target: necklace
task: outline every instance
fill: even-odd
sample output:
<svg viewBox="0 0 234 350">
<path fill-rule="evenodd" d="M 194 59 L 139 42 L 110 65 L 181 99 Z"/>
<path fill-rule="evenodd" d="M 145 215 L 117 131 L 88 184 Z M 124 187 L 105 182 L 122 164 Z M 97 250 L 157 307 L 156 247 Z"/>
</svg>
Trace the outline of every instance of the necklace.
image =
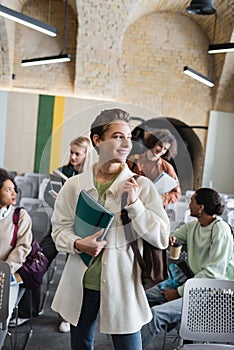
<svg viewBox="0 0 234 350">
<path fill-rule="evenodd" d="M 108 182 L 112 180 L 113 179 L 118 176 L 118 175 L 122 170 L 124 165 L 122 164 L 121 164 L 118 170 L 113 172 L 108 172 L 110 173 L 106 172 L 102 172 L 101 168 L 97 170 L 96 176 L 96 180 L 99 182 Z"/>
</svg>

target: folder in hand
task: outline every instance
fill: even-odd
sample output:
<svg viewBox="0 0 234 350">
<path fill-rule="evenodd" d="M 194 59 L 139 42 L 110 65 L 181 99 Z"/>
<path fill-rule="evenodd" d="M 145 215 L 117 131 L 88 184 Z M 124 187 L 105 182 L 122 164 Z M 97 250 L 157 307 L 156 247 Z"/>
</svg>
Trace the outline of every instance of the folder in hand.
<svg viewBox="0 0 234 350">
<path fill-rule="evenodd" d="M 79 195 L 76 208 L 76 213 L 75 217 L 74 230 L 77 236 L 84 238 L 93 234 L 102 229 L 104 229 L 102 235 L 97 240 L 103 240 L 114 218 L 114 214 L 98 202 L 84 190 L 82 190 Z M 89 267 L 92 263 L 94 258 L 86 253 L 81 253 L 80 256 L 85 264 Z"/>
</svg>

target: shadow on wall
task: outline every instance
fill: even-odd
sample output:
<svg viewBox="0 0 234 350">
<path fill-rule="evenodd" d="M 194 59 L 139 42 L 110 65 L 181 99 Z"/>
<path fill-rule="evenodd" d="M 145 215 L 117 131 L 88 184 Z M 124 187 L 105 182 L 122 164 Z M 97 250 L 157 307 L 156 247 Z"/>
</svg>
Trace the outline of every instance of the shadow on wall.
<svg viewBox="0 0 234 350">
<path fill-rule="evenodd" d="M 200 140 L 191 127 L 176 119 L 172 118 L 152 118 L 154 119 L 147 120 L 136 126 L 132 132 L 133 138 L 133 148 L 130 155 L 145 152 L 143 141 L 145 131 L 151 132 L 155 129 L 168 129 L 176 138 L 178 146 L 178 152 L 176 157 L 171 162 L 177 172 L 183 195 L 188 190 L 199 188 L 202 176 L 203 158 L 203 149 Z"/>
</svg>

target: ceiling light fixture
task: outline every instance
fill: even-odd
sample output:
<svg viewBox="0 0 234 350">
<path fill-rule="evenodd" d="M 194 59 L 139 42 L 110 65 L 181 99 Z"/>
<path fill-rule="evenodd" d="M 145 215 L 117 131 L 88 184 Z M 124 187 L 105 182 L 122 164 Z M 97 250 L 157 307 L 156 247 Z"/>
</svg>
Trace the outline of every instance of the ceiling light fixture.
<svg viewBox="0 0 234 350">
<path fill-rule="evenodd" d="M 25 67 L 28 66 L 33 66 L 45 64 L 58 63 L 69 62 L 71 59 L 71 55 L 69 54 L 59 54 L 61 55 L 37 58 L 22 60 L 20 65 Z"/>
<path fill-rule="evenodd" d="M 224 43 L 220 44 L 213 44 L 209 45 L 208 52 L 208 53 L 213 54 L 217 53 L 221 53 L 234 52 L 234 43 Z"/>
<path fill-rule="evenodd" d="M 189 6 L 187 8 L 186 6 L 186 10 L 189 14 L 206 15 L 211 15 L 215 13 L 216 11 L 215 7 L 214 6 L 213 0 L 192 0 Z"/>
<path fill-rule="evenodd" d="M 41 65 L 47 64 L 58 63 L 62 63 L 71 61 L 71 55 L 69 54 L 65 54 L 64 52 L 66 49 L 66 35 L 68 16 L 68 0 L 66 0 L 64 28 L 64 37 L 63 46 L 62 50 L 59 55 L 55 56 L 51 56 L 35 58 L 22 60 L 20 65 L 24 67 Z"/>
<path fill-rule="evenodd" d="M 214 87 L 214 82 L 207 77 L 197 72 L 191 68 L 187 66 L 185 66 L 184 69 L 184 73 L 189 76 L 208 86 L 210 87 Z"/>
<path fill-rule="evenodd" d="M 52 26 L 46 24 L 35 19 L 25 15 L 21 13 L 1 5 L 0 6 L 0 15 L 6 18 L 14 21 L 41 32 L 50 36 L 56 37 L 54 36 L 58 35 L 56 33 L 56 28 Z"/>
</svg>

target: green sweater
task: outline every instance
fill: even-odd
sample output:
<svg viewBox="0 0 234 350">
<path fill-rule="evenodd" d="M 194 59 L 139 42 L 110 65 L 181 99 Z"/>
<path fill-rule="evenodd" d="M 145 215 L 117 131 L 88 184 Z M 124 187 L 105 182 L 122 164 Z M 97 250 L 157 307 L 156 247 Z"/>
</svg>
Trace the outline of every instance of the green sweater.
<svg viewBox="0 0 234 350">
<path fill-rule="evenodd" d="M 234 266 L 233 243 L 233 237 L 229 225 L 221 219 L 219 218 L 207 226 L 203 228 L 197 220 L 192 221 L 182 226 L 173 232 L 170 233 L 170 236 L 175 236 L 180 241 L 187 244 L 188 264 L 194 274 L 194 278 L 204 278 L 221 279 L 234 280 Z M 178 288 L 178 292 L 182 297 L 183 293 L 183 285 Z"/>
</svg>

